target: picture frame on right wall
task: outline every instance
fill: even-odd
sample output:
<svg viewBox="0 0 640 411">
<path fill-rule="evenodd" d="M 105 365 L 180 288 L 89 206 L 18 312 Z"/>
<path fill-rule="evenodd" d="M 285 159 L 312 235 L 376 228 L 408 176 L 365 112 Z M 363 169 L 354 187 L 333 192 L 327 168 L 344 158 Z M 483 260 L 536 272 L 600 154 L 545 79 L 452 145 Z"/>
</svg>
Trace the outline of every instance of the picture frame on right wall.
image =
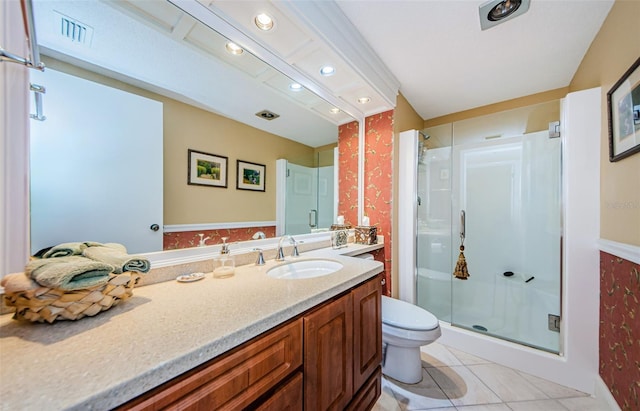
<svg viewBox="0 0 640 411">
<path fill-rule="evenodd" d="M 640 151 L 640 58 L 638 58 L 615 85 L 611 89 L 607 94 L 608 123 L 609 143 L 609 158 L 610 162 L 615 162 L 620 160 Z"/>
</svg>

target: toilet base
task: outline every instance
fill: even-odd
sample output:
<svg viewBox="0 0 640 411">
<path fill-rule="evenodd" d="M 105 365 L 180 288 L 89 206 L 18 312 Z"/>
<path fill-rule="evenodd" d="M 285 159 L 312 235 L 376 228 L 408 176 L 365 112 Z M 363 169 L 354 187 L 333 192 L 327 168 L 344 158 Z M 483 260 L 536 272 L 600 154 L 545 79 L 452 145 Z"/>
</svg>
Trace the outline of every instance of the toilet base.
<svg viewBox="0 0 640 411">
<path fill-rule="evenodd" d="M 420 347 L 400 347 L 387 344 L 385 357 L 383 362 L 382 373 L 387 376 L 401 382 L 409 384 L 414 384 L 419 383 L 422 379 L 422 365 L 420 351 Z"/>
</svg>

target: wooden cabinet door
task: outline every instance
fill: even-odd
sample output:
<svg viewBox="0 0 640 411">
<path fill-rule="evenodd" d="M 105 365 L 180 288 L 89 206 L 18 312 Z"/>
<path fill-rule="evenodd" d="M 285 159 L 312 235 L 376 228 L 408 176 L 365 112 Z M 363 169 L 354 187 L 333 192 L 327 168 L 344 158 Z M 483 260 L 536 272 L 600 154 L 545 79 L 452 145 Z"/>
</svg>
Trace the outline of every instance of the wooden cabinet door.
<svg viewBox="0 0 640 411">
<path fill-rule="evenodd" d="M 381 307 L 381 289 L 378 276 L 366 282 L 352 291 L 353 299 L 354 322 L 353 331 L 354 355 L 354 391 L 358 391 L 380 364 L 382 360 L 382 330 Z"/>
<path fill-rule="evenodd" d="M 309 314 L 304 317 L 304 403 L 306 411 L 325 410 L 343 410 L 350 400 L 353 394 L 353 355 L 352 332 L 353 320 L 352 297 L 350 293 L 340 298 L 328 303 L 321 308 Z"/>
</svg>

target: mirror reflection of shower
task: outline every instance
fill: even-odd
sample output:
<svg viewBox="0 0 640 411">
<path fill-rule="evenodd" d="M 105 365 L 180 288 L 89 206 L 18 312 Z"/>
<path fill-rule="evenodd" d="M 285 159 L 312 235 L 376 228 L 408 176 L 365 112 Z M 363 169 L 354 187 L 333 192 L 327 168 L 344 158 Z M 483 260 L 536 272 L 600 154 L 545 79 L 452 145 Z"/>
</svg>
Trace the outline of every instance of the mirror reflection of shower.
<svg viewBox="0 0 640 411">
<path fill-rule="evenodd" d="M 278 172 L 278 197 L 281 197 L 277 220 L 277 235 L 287 234 L 292 235 L 328 231 L 337 213 L 337 169 L 336 164 L 337 149 L 329 149 L 314 153 L 311 157 L 303 157 L 277 161 Z"/>
</svg>

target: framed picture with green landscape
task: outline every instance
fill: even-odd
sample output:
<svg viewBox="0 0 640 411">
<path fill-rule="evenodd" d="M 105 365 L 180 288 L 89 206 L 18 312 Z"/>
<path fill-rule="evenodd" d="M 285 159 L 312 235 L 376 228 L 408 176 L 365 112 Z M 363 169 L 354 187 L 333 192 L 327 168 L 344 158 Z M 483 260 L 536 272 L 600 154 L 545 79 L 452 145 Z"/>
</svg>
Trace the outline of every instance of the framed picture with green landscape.
<svg viewBox="0 0 640 411">
<path fill-rule="evenodd" d="M 240 160 L 237 160 L 237 189 L 242 190 L 260 191 L 265 192 L 265 187 L 266 167 L 265 165 L 248 162 Z"/>
<path fill-rule="evenodd" d="M 188 184 L 195 185 L 217 187 L 227 188 L 227 181 L 228 159 L 227 157 L 217 155 L 188 149 Z"/>
</svg>

